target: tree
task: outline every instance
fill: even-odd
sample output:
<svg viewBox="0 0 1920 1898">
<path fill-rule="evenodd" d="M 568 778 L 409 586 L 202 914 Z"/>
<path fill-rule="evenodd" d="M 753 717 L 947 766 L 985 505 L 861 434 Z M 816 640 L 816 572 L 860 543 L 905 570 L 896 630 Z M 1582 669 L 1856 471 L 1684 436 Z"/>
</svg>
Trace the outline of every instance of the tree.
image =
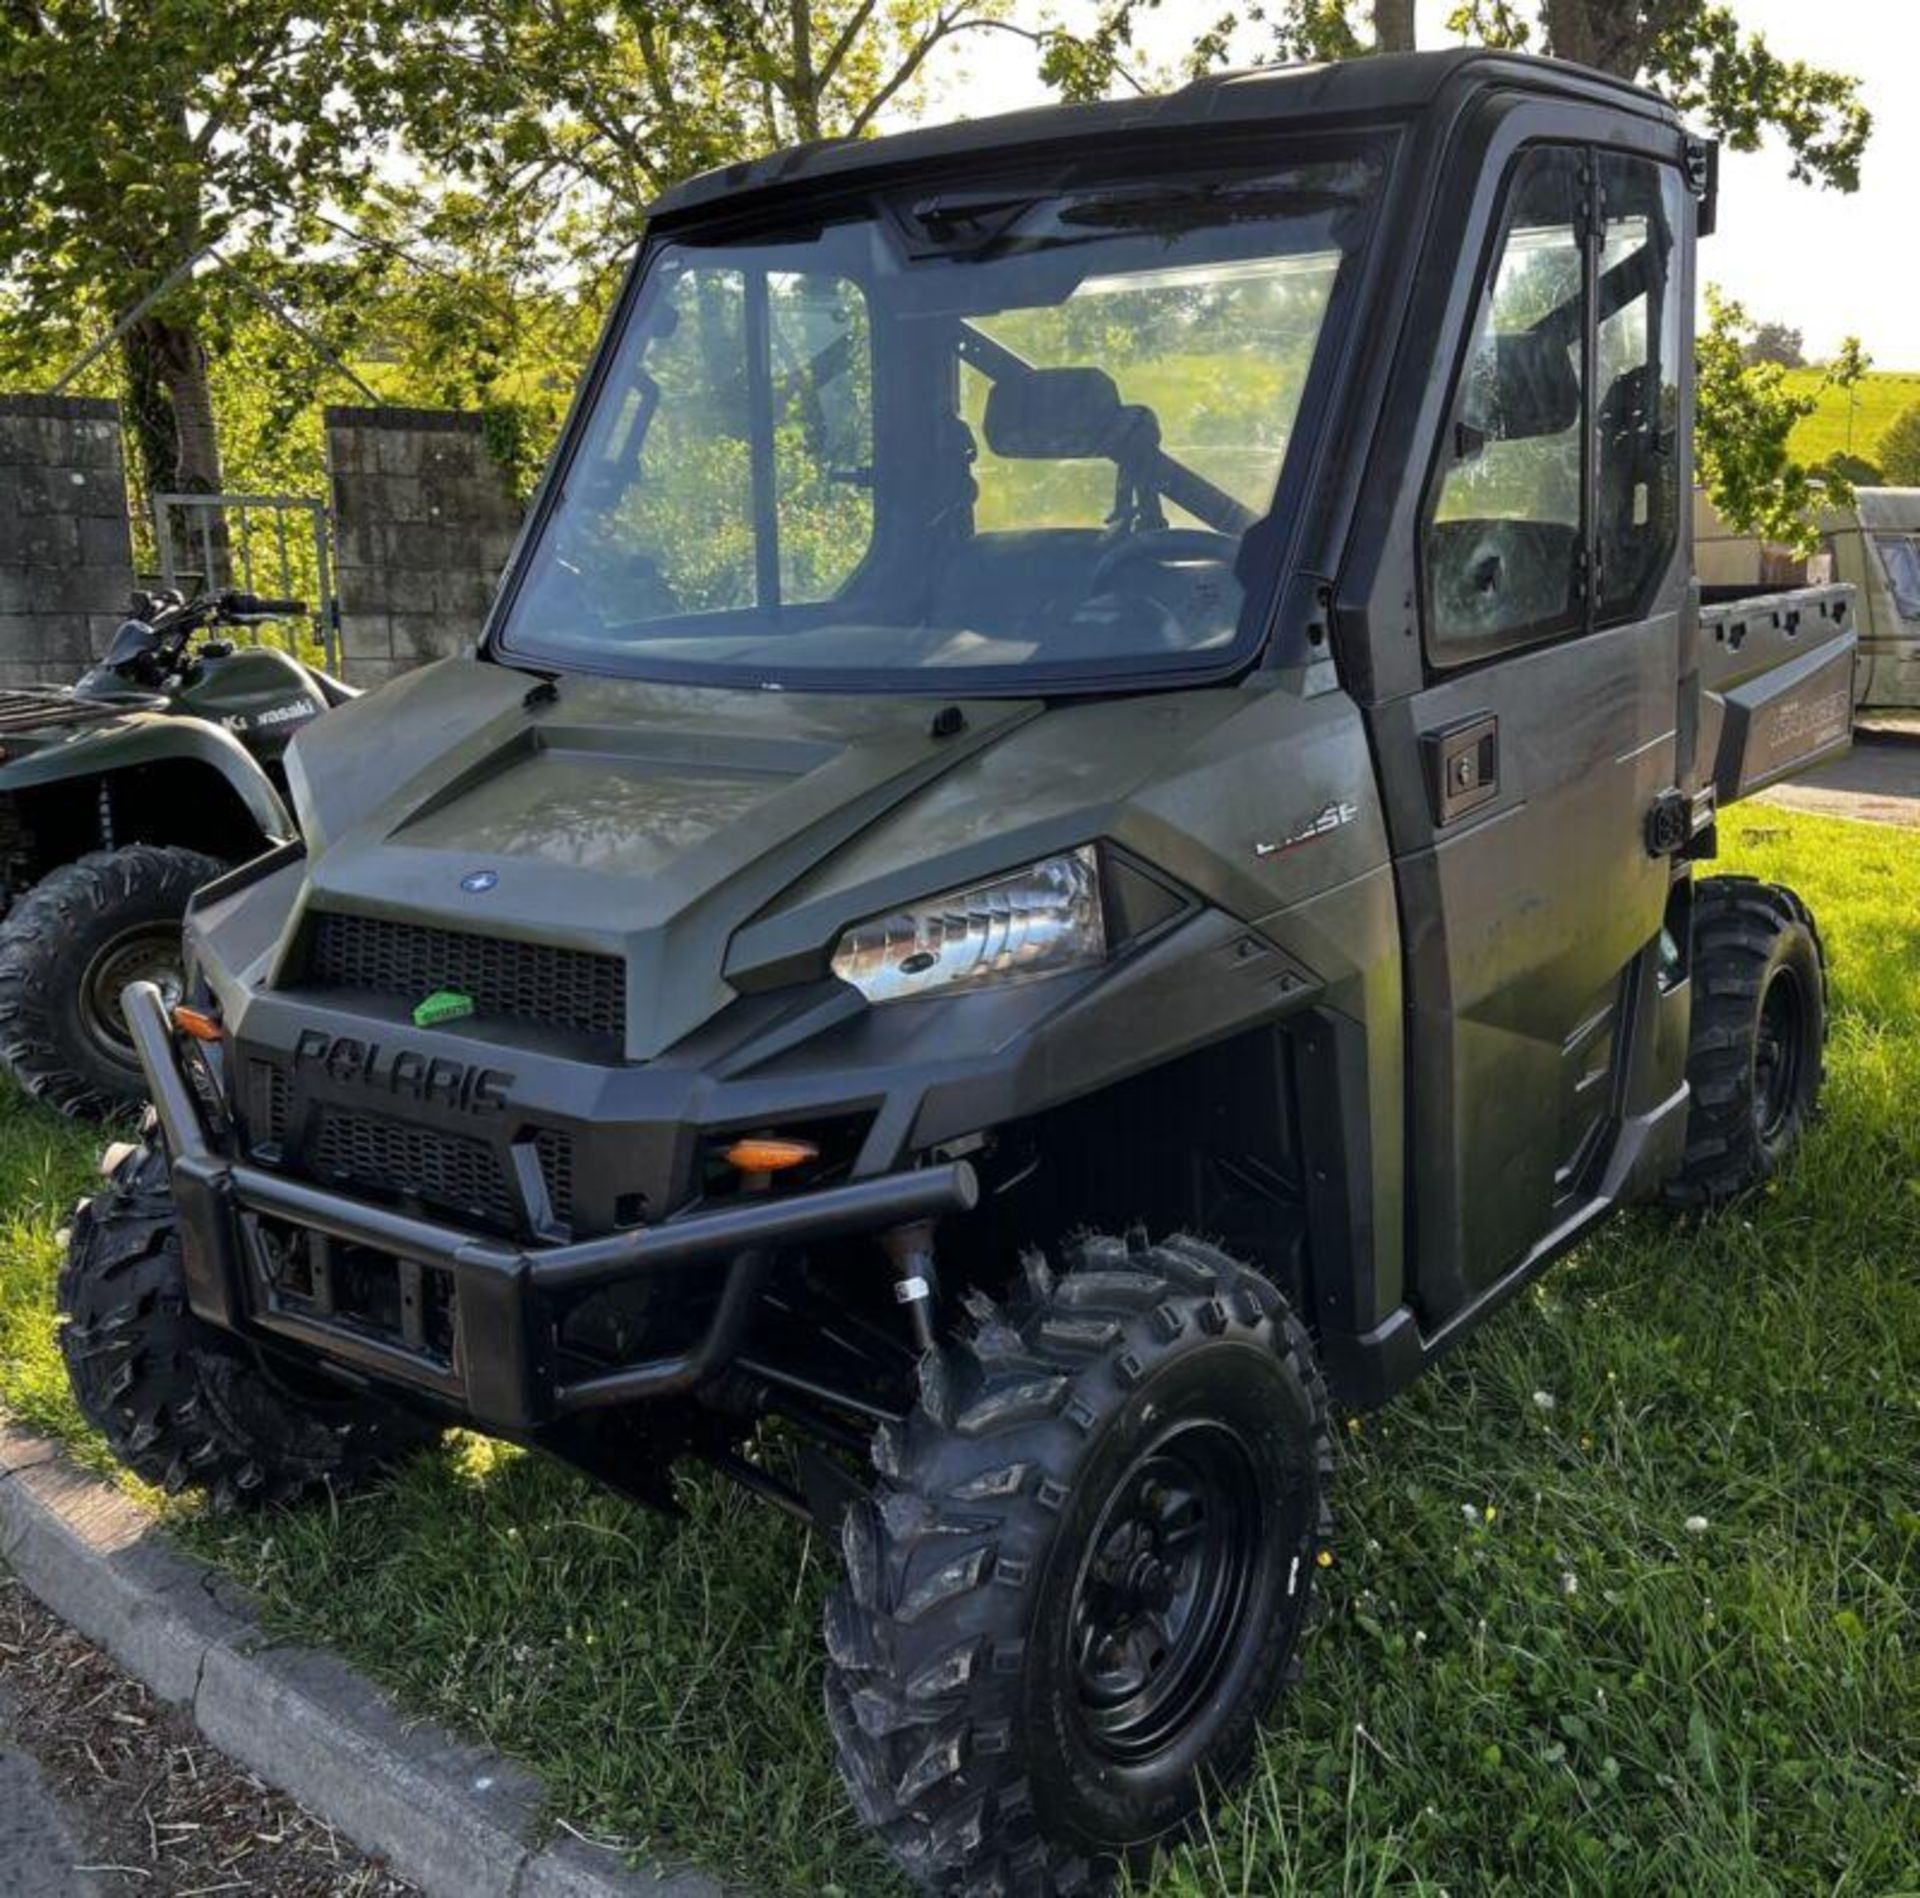
<svg viewBox="0 0 1920 1898">
<path fill-rule="evenodd" d="M 299 243 L 309 214 L 325 202 L 349 200 L 369 173 L 383 126 L 356 80 L 378 70 L 390 28 L 379 0 L 14 0 L 0 10 L 0 274 L 13 292 L 8 331 L 0 341 L 0 371 L 45 359 L 57 342 L 77 349 L 85 327 L 127 323 L 119 344 L 138 463 L 149 489 L 214 490 L 222 478 L 210 384 L 207 327 L 226 288 L 195 264 L 255 247 L 270 255 Z"/>
<path fill-rule="evenodd" d="M 563 257 L 571 268 L 602 269 L 638 235 L 649 201 L 678 177 L 792 143 L 866 134 L 883 112 L 910 104 L 937 54 L 970 35 L 1011 30 L 1037 42 L 1044 37 L 1005 19 L 1012 0 L 677 0 L 668 6 L 625 0 L 448 0 L 417 23 L 396 58 L 396 84 L 406 99 L 409 144 L 447 179 L 471 190 L 496 232 L 513 224 L 544 259 Z"/>
<path fill-rule="evenodd" d="M 1761 321 L 1755 325 L 1752 338 L 1747 347 L 1748 363 L 1773 362 L 1789 368 L 1804 367 L 1804 332 L 1777 321 Z"/>
<path fill-rule="evenodd" d="M 1460 37 L 1499 47 L 1542 51 L 1653 84 L 1737 151 L 1755 150 L 1768 131 L 1785 141 L 1794 177 L 1850 191 L 1857 188 L 1859 161 L 1872 127 L 1855 78 L 1774 54 L 1760 35 L 1741 32 L 1733 7 L 1716 0 L 1459 0 L 1447 24 Z M 1341 58 L 1414 46 L 1412 10 L 1405 0 L 1250 0 L 1197 35 L 1186 67 L 1199 72 L 1224 63 L 1249 42 L 1280 58 Z M 1094 28 L 1078 36 L 1061 35 L 1050 50 L 1045 71 L 1069 97 L 1094 97 L 1109 89 L 1138 17 L 1158 10 L 1161 0 L 1106 0 Z"/>
<path fill-rule="evenodd" d="M 1701 481 L 1722 517 L 1737 530 L 1808 553 L 1818 545 L 1817 508 L 1850 506 L 1854 490 L 1842 469 L 1831 461 L 1818 475 L 1795 459 L 1788 444 L 1795 425 L 1818 409 L 1822 392 L 1833 382 L 1831 371 L 1816 386 L 1796 391 L 1788 386 L 1788 372 L 1779 362 L 1748 362 L 1754 327 L 1741 305 L 1707 286 L 1708 325 L 1696 338 L 1696 458 Z"/>
<path fill-rule="evenodd" d="M 1860 456 L 1843 451 L 1836 451 L 1814 467 L 1812 472 L 1825 484 L 1837 480 L 1853 487 L 1885 485 L 1886 477 L 1879 465 Z"/>
<path fill-rule="evenodd" d="M 417 10 L 388 70 L 394 117 L 422 171 L 384 179 L 355 209 L 355 242 L 379 250 L 391 263 L 364 301 L 366 331 L 402 360 L 382 384 L 412 399 L 480 409 L 495 453 L 523 487 L 535 477 L 652 200 L 675 179 L 802 140 L 866 134 L 883 114 L 911 106 L 937 61 L 972 37 L 1005 30 L 1042 44 L 1047 36 L 1007 20 L 1010 0 L 500 0 L 440 0 Z"/>
<path fill-rule="evenodd" d="M 1848 336 L 1843 339 L 1841 347 L 1830 368 L 1830 380 L 1847 391 L 1847 406 L 1846 454 L 1851 458 L 1854 442 L 1854 424 L 1858 398 L 1858 387 L 1872 365 L 1858 336 Z"/>
<path fill-rule="evenodd" d="M 1897 486 L 1920 486 L 1920 402 L 1903 409 L 1881 434 L 1876 453 L 1888 483 Z"/>
</svg>

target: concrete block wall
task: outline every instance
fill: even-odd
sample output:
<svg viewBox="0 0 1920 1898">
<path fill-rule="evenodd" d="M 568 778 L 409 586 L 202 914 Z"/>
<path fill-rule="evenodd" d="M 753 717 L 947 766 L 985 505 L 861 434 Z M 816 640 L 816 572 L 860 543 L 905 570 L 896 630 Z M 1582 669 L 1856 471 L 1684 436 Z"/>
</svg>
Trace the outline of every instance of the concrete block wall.
<svg viewBox="0 0 1920 1898">
<path fill-rule="evenodd" d="M 428 660 L 458 651 L 474 641 L 521 521 L 522 508 L 484 445 L 479 416 L 465 413 L 384 408 L 329 408 L 325 416 L 335 535 L 335 583 L 339 602 L 342 668 L 350 683 L 370 687 Z"/>
<path fill-rule="evenodd" d="M 0 687 L 43 682 L 70 683 L 102 649 L 124 616 L 134 579 L 120 419 L 111 401 L 43 395 L 0 396 Z"/>
</svg>

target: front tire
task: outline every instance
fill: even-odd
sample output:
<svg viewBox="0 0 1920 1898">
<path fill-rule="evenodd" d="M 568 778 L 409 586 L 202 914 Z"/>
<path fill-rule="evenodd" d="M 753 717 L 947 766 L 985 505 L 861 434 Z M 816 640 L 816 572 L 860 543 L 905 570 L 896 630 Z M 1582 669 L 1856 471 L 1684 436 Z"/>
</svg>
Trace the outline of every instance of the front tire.
<svg viewBox="0 0 1920 1898">
<path fill-rule="evenodd" d="M 121 991 L 133 979 L 154 980 L 171 1001 L 182 990 L 180 932 L 189 897 L 226 867 L 217 860 L 186 848 L 140 844 L 86 855 L 51 872 L 10 912 L 0 930 L 0 1056 L 28 1092 L 70 1117 L 101 1118 L 140 1104 L 146 1085 L 118 1004 Z"/>
<path fill-rule="evenodd" d="M 1668 1203 L 1687 1209 L 1714 1210 L 1765 1184 L 1790 1158 L 1815 1113 L 1824 1076 L 1827 986 L 1824 953 L 1811 912 L 1792 890 L 1745 877 L 1727 876 L 1700 880 L 1694 892 L 1692 967 L 1693 998 L 1687 1076 L 1690 1088 L 1685 1160 L 1665 1190 Z"/>
<path fill-rule="evenodd" d="M 1032 1254 L 1025 1293 L 1002 1311 L 976 1299 L 971 1335 L 923 1364 L 921 1400 L 904 1425 L 883 1427 L 876 1444 L 877 1488 L 845 1521 L 846 1578 L 827 1606 L 827 1712 L 858 1813 L 923 1887 L 1029 1898 L 1088 1890 L 1193 1818 L 1205 1785 L 1232 1782 L 1250 1762 L 1258 1722 L 1289 1677 L 1328 1523 L 1323 1488 L 1332 1463 L 1325 1390 L 1306 1335 L 1275 1288 L 1213 1247 L 1182 1236 L 1151 1246 L 1139 1237 L 1078 1241 L 1058 1279 Z"/>
<path fill-rule="evenodd" d="M 217 1509 L 291 1502 L 316 1489 L 347 1490 L 434 1433 L 429 1426 L 377 1400 L 329 1387 L 298 1389 L 240 1340 L 194 1317 L 189 1309 L 165 1156 L 157 1147 L 137 1147 L 121 1160 L 104 1190 L 77 1210 L 57 1290 L 61 1349 L 77 1405 L 121 1461 L 138 1476 L 171 1492 L 190 1487 L 204 1491 Z"/>
</svg>

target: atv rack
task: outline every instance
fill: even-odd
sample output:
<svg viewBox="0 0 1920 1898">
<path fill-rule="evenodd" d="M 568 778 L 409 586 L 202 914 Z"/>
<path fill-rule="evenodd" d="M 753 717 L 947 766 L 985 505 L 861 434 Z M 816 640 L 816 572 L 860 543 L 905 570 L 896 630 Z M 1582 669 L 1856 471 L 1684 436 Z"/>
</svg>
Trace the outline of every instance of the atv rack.
<svg viewBox="0 0 1920 1898">
<path fill-rule="evenodd" d="M 49 687 L 40 689 L 16 688 L 0 691 L 0 738 L 13 733 L 97 723 L 125 716 L 129 708 L 126 702 L 97 702 L 79 698 L 69 688 Z"/>
</svg>

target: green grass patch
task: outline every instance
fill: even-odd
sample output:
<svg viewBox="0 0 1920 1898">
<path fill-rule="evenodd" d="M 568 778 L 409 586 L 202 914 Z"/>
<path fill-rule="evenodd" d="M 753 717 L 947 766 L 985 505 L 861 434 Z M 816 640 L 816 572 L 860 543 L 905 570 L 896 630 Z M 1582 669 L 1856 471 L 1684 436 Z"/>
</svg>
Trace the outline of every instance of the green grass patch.
<svg viewBox="0 0 1920 1898">
<path fill-rule="evenodd" d="M 1851 393 L 1851 452 L 1869 460 L 1877 460 L 1880 437 L 1891 422 L 1906 409 L 1920 403 L 1920 372 L 1871 370 Z M 1830 387 L 1821 392 L 1819 408 L 1797 424 L 1789 441 L 1793 453 L 1805 462 L 1819 461 L 1849 448 L 1849 391 Z M 1822 371 L 1812 368 L 1789 372 L 1786 385 L 1796 393 L 1812 392 L 1820 382 Z"/>
<path fill-rule="evenodd" d="M 1753 808 L 1727 815 L 1728 864 L 1794 883 L 1816 907 L 1832 954 L 1835 1009 L 1827 1114 L 1792 1175 L 1757 1203 L 1705 1227 L 1635 1213 L 1565 1263 L 1388 1411 L 1350 1428 L 1337 1488 L 1340 1534 L 1302 1684 L 1275 1721 L 1255 1780 L 1151 1881 L 1156 1898 L 1283 1892 L 1881 1894 L 1920 1889 L 1920 1351 L 1920 834 Z M 255 1519 L 210 1520 L 180 1503 L 165 1508 L 181 1538 L 257 1587 L 276 1627 L 333 1644 L 416 1708 L 483 1736 L 544 1774 L 557 1814 L 582 1829 L 697 1858 L 764 1891 L 893 1894 L 900 1888 L 855 1827 L 833 1777 L 818 1707 L 818 1608 L 830 1573 L 811 1537 L 709 1480 L 686 1484 L 687 1521 L 660 1521 L 534 1457 L 459 1436 L 364 1499 Z M 54 1235 L 94 1143 L 11 1098 L 0 1106 L 8 1263 L 0 1280 L 0 1399 L 39 1427 L 76 1434 L 50 1338 Z"/>
</svg>

